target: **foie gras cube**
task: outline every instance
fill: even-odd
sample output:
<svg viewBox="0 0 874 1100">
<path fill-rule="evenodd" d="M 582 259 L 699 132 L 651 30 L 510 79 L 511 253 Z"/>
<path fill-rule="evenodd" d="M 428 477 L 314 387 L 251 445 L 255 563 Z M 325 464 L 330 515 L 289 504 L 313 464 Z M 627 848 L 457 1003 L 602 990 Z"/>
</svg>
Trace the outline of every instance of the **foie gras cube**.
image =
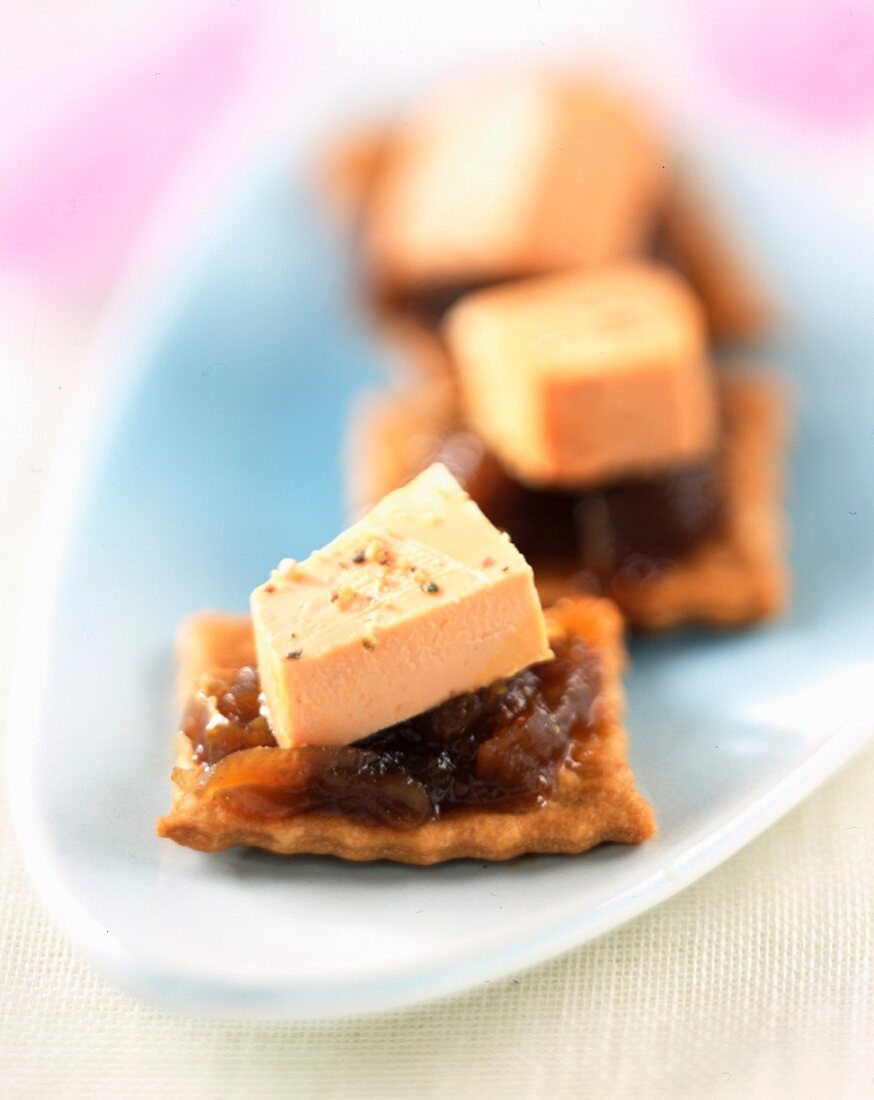
<svg viewBox="0 0 874 1100">
<path fill-rule="evenodd" d="M 666 157 L 660 140 L 646 118 L 614 91 L 596 83 L 520 76 L 488 79 L 453 87 L 426 100 L 397 126 L 387 158 L 371 192 L 364 237 L 368 267 L 384 294 L 401 298 L 453 286 L 463 287 L 576 266 L 595 266 L 634 254 L 646 246 L 667 185 Z"/>
<path fill-rule="evenodd" d="M 383 499 L 348 531 L 301 563 L 286 562 L 250 597 L 259 671 L 273 732 L 280 746 L 344 745 L 418 714 L 457 694 L 481 688 L 552 656 L 530 566 L 509 540 L 486 519 L 444 466 L 437 463 Z"/>
<path fill-rule="evenodd" d="M 447 316 L 445 332 L 459 380 L 464 408 L 475 429 L 509 472 L 524 483 L 535 486 L 585 486 L 628 475 L 652 472 L 698 460 L 716 448 L 717 414 L 713 373 L 707 357 L 705 322 L 699 301 L 685 282 L 670 269 L 642 261 L 631 261 L 595 272 L 573 272 L 529 279 L 471 294 L 460 301 Z"/>
</svg>

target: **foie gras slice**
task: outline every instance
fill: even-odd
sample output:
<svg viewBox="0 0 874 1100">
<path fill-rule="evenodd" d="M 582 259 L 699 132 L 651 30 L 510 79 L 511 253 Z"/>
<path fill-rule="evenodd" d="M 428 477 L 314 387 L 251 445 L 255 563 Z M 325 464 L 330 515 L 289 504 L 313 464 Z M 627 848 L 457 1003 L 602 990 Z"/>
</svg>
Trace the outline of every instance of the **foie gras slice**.
<svg viewBox="0 0 874 1100">
<path fill-rule="evenodd" d="M 534 278 L 471 294 L 460 301 L 447 316 L 446 335 L 457 370 L 465 414 L 511 475 L 532 486 L 583 486 L 626 475 L 652 472 L 700 459 L 716 448 L 717 408 L 712 368 L 707 358 L 705 321 L 699 301 L 683 279 L 666 267 L 642 261 L 630 261 L 595 272 L 572 272 Z"/>
<path fill-rule="evenodd" d="M 422 712 L 457 694 L 472 691 L 552 656 L 530 566 L 509 540 L 486 519 L 444 466 L 435 463 L 403 487 L 387 495 L 360 521 L 306 561 L 285 563 L 251 595 L 251 604 L 261 682 L 275 738 L 281 746 L 346 744 Z"/>
<path fill-rule="evenodd" d="M 404 118 L 393 133 L 391 151 L 372 187 L 364 239 L 369 269 L 385 293 L 402 297 L 448 285 L 471 285 L 581 265 L 600 265 L 637 252 L 644 246 L 666 188 L 666 156 L 659 139 L 646 117 L 610 88 L 594 82 L 519 74 L 464 82 L 429 97 Z"/>
</svg>

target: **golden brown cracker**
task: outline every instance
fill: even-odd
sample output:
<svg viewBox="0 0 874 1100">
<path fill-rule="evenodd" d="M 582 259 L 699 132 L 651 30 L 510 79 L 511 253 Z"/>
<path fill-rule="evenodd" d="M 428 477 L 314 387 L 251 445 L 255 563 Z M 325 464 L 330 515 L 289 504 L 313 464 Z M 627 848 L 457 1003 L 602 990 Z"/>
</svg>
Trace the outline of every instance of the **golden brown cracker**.
<svg viewBox="0 0 874 1100">
<path fill-rule="evenodd" d="M 763 336 L 772 317 L 773 308 L 744 250 L 719 217 L 697 183 L 681 179 L 676 181 L 668 196 L 662 219 L 660 249 L 666 259 L 673 263 L 685 274 L 700 296 L 706 312 L 711 337 L 716 343 L 750 342 Z"/>
<path fill-rule="evenodd" d="M 203 675 L 225 668 L 237 668 L 254 663 L 254 638 L 248 614 L 205 610 L 188 617 L 177 631 L 176 644 L 178 693 L 181 705 L 187 700 L 192 684 Z"/>
<path fill-rule="evenodd" d="M 639 843 L 653 834 L 656 825 L 651 808 L 635 787 L 633 776 L 626 760 L 626 737 L 622 721 L 623 698 L 619 675 L 624 661 L 621 617 L 608 601 L 585 596 L 561 602 L 547 614 L 553 622 L 585 639 L 600 654 L 602 682 L 592 728 L 586 733 L 582 767 L 562 770 L 554 793 L 545 806 L 516 813 L 483 809 L 457 810 L 408 831 L 357 821 L 332 813 L 306 813 L 283 820 L 259 820 L 177 784 L 171 811 L 158 822 L 158 834 L 202 851 L 215 851 L 238 845 L 256 846 L 284 854 L 304 853 L 330 855 L 357 861 L 383 859 L 416 864 L 431 864 L 457 858 L 501 860 L 532 852 L 577 853 L 603 842 Z M 209 638 L 196 636 L 210 633 L 209 623 L 199 622 L 186 633 L 201 654 L 212 644 Z M 194 767 L 190 744 L 181 738 L 176 767 L 187 770 Z M 236 632 L 234 654 L 245 644 L 244 628 L 238 623 L 228 630 Z M 228 655 L 215 653 L 223 667 Z"/>
<path fill-rule="evenodd" d="M 346 446 L 347 492 L 351 515 L 356 518 L 428 465 L 457 416 L 457 401 L 455 387 L 448 379 L 429 379 L 419 385 L 366 393 L 354 404 Z"/>
</svg>

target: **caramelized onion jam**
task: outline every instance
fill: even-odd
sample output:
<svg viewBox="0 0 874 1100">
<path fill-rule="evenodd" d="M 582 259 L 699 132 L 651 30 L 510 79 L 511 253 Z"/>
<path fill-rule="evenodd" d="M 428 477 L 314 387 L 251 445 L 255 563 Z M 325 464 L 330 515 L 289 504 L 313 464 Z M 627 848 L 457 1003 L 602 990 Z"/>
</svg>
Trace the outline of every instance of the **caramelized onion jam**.
<svg viewBox="0 0 874 1100">
<path fill-rule="evenodd" d="M 518 812 L 546 803 L 554 790 L 562 767 L 582 767 L 587 740 L 597 736 L 593 722 L 601 680 L 599 656 L 578 637 L 568 636 L 554 643 L 554 658 L 480 690 L 457 696 L 422 714 L 344 747 L 277 748 L 264 715 L 256 670 L 248 667 L 205 679 L 196 692 L 181 725 L 200 769 L 177 769 L 175 779 L 185 789 L 219 799 L 239 813 L 272 819 L 292 817 L 305 812 L 340 813 L 355 820 L 377 822 L 397 828 L 411 828 L 462 808 L 488 808 Z"/>
<path fill-rule="evenodd" d="M 435 336 L 440 337 L 440 326 L 447 312 L 463 297 L 478 290 L 496 285 L 495 280 L 483 279 L 479 280 L 449 280 L 420 287 L 407 293 L 383 293 L 382 298 L 383 305 L 389 312 L 410 316 L 433 328 Z"/>
<path fill-rule="evenodd" d="M 592 491 L 559 491 L 528 488 L 509 476 L 473 432 L 456 429 L 445 438 L 437 454 L 494 524 L 508 531 L 514 544 L 536 569 L 556 566 L 590 573 L 591 577 L 608 585 L 611 580 L 654 575 L 721 535 L 724 529 L 724 485 L 718 456 L 703 462 L 656 476 L 624 479 Z"/>
</svg>

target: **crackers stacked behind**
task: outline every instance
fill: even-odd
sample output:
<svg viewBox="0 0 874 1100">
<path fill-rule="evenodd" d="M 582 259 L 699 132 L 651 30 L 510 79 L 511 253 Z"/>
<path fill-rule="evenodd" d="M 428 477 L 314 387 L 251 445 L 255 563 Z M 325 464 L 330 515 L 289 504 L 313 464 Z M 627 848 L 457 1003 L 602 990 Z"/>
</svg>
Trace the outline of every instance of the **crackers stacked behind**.
<svg viewBox="0 0 874 1100">
<path fill-rule="evenodd" d="M 482 81 L 437 93 L 405 113 L 391 126 L 376 127 L 336 150 L 329 178 L 357 231 L 365 295 L 381 333 L 407 370 L 407 386 L 374 396 L 355 414 L 349 451 L 352 507 L 365 507 L 438 456 L 449 464 L 487 514 L 517 541 L 535 521 L 549 527 L 556 508 L 576 511 L 565 551 L 523 545 L 545 599 L 586 589 L 611 596 L 635 626 L 657 629 L 694 621 L 729 627 L 770 616 L 782 607 L 786 586 L 779 507 L 783 427 L 781 391 L 757 369 L 733 374 L 714 365 L 715 344 L 748 342 L 761 335 L 768 311 L 757 283 L 699 187 L 674 168 L 670 145 L 640 106 L 600 83 L 560 76 Z M 618 498 L 640 498 L 640 527 L 661 498 L 675 501 L 678 538 L 669 552 L 636 551 L 612 516 Z M 713 485 L 714 518 L 709 528 L 695 516 L 707 503 L 684 500 L 694 479 Z M 525 501 L 526 517 L 514 516 L 509 499 Z M 470 464 L 470 449 L 483 453 Z"/>
<path fill-rule="evenodd" d="M 323 181 L 334 213 L 359 238 L 364 295 L 382 332 L 414 369 L 446 370 L 436 321 L 448 305 L 464 291 L 513 278 L 575 268 L 593 269 L 632 257 L 659 258 L 682 272 L 702 299 L 711 337 L 719 343 L 749 342 L 762 334 L 771 309 L 744 251 L 727 228 L 700 179 L 678 164 L 673 146 L 639 102 L 600 81 L 564 73 L 545 78 L 514 75 L 466 83 L 439 90 L 399 114 L 391 123 L 373 123 L 341 137 L 330 150 Z"/>
</svg>

